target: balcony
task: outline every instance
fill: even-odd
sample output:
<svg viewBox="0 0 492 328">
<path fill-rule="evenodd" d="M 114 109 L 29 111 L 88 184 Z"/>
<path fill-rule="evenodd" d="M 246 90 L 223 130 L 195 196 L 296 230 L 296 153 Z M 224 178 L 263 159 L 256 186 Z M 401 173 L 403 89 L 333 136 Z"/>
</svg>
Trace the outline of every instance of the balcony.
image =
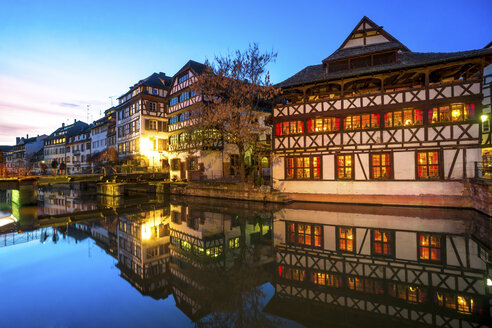
<svg viewBox="0 0 492 328">
<path fill-rule="evenodd" d="M 274 108 L 273 116 L 278 118 L 296 115 L 355 109 L 362 108 L 369 109 L 372 107 L 395 105 L 406 105 L 427 101 L 435 101 L 450 98 L 457 98 L 471 96 L 477 96 L 481 94 L 481 80 L 474 80 L 460 81 L 449 83 L 434 84 L 427 87 L 406 89 L 397 91 L 357 95 L 357 96 L 333 98 L 310 102 L 279 105 Z"/>
</svg>

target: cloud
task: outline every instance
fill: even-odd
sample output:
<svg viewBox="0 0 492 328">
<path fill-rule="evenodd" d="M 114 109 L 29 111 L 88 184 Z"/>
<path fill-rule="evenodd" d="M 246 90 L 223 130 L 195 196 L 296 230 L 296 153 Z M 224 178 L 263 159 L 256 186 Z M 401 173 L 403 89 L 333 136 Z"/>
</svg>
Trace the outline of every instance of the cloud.
<svg viewBox="0 0 492 328">
<path fill-rule="evenodd" d="M 59 106 L 64 107 L 71 107 L 71 108 L 75 107 L 79 107 L 79 105 L 78 104 L 63 102 L 58 103 Z"/>
</svg>

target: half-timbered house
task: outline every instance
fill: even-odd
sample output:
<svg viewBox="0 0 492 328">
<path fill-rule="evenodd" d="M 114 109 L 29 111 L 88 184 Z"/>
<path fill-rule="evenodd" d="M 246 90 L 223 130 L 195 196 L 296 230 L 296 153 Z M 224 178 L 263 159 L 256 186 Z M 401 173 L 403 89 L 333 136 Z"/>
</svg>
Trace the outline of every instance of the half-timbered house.
<svg viewBox="0 0 492 328">
<path fill-rule="evenodd" d="M 356 321 L 383 327 L 406 326 L 410 323 L 425 326 L 452 327 L 487 327 L 491 324 L 490 309 L 490 288 L 488 284 L 491 266 L 489 251 L 490 237 L 489 218 L 472 210 L 459 210 L 424 208 L 382 207 L 304 203 L 294 203 L 274 214 L 274 240 L 276 259 L 275 295 L 268 310 L 277 314 L 286 314 L 289 318 L 316 326 L 321 322 L 326 325 L 326 320 L 348 327 L 356 326 Z M 303 313 L 308 308 L 314 312 Z"/>
<path fill-rule="evenodd" d="M 165 151 L 167 150 L 167 128 L 166 107 L 165 98 L 167 95 L 171 79 L 170 77 L 162 73 L 155 73 L 132 86 L 129 91 L 118 98 L 118 104 L 115 108 L 116 115 L 117 149 L 120 159 L 139 157 L 145 161 L 146 166 L 154 168 L 160 168 L 167 165 L 167 159 Z"/>
<path fill-rule="evenodd" d="M 274 186 L 296 199 L 303 199 L 348 202 L 469 206 L 470 199 L 466 197 L 466 178 L 474 177 L 474 163 L 481 161 L 481 134 L 480 127 L 483 93 L 482 80 L 484 68 L 492 62 L 492 48 L 449 53 L 424 53 L 412 52 L 403 44 L 368 18 L 364 17 L 336 51 L 319 64 L 309 66 L 279 84 L 283 92 L 279 103 L 274 109 Z"/>
</svg>

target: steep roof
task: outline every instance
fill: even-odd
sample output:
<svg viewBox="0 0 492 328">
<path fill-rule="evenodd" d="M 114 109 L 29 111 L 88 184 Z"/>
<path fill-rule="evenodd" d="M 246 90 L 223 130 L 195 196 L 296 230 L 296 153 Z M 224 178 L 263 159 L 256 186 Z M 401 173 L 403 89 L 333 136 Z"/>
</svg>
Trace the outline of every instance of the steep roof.
<svg viewBox="0 0 492 328">
<path fill-rule="evenodd" d="M 195 72 L 198 76 L 199 75 L 205 70 L 206 66 L 206 65 L 193 60 L 190 60 L 172 77 L 175 78 L 181 74 L 185 71 L 189 69 L 190 69 Z"/>
<path fill-rule="evenodd" d="M 128 91 L 119 97 L 117 98 L 119 99 L 126 96 L 127 94 L 131 92 L 136 88 L 140 86 L 149 86 L 154 88 L 158 88 L 168 90 L 170 87 L 172 81 L 172 77 L 168 76 L 164 73 L 162 72 L 158 72 L 160 73 L 154 73 L 147 77 L 139 81 L 129 88 L 129 91 Z"/>
<path fill-rule="evenodd" d="M 82 131 L 89 126 L 87 123 L 81 121 L 77 121 L 70 125 L 66 125 L 59 128 L 49 135 L 46 139 L 46 140 L 50 140 L 58 137 L 61 135 L 68 137 L 78 134 Z"/>
<path fill-rule="evenodd" d="M 409 68 L 460 60 L 475 57 L 487 55 L 492 55 L 492 48 L 488 48 L 458 52 L 444 53 L 424 53 L 412 52 L 396 39 L 365 16 L 356 26 L 349 36 L 335 52 L 323 60 L 321 64 L 308 66 L 292 76 L 276 85 L 276 87 L 289 87 L 311 83 L 333 80 L 368 74 Z M 390 50 L 397 51 L 397 61 L 392 63 L 370 66 L 335 72 L 327 72 L 326 65 L 327 62 L 368 54 L 373 54 Z M 353 36 L 358 33 L 362 33 L 364 38 L 368 38 L 375 37 L 375 40 L 358 40 L 357 43 L 367 43 L 361 46 L 356 43 L 352 43 Z M 367 32 L 376 33 L 367 37 Z"/>
</svg>

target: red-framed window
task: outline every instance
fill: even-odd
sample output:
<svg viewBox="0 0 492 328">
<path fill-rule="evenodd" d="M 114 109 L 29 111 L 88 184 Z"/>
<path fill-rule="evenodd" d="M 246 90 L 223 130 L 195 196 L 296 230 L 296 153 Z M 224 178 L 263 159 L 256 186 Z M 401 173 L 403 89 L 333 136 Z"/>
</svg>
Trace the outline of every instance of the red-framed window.
<svg viewBox="0 0 492 328">
<path fill-rule="evenodd" d="M 279 265 L 278 268 L 278 276 L 285 279 L 297 281 L 305 281 L 306 277 L 306 270 L 302 269 Z"/>
<path fill-rule="evenodd" d="M 444 236 L 439 234 L 418 233 L 418 259 L 424 261 L 442 262 L 444 258 L 445 253 L 444 252 L 445 248 L 444 247 Z"/>
<path fill-rule="evenodd" d="M 376 153 L 371 155 L 371 179 L 383 180 L 392 179 L 392 158 L 391 153 Z"/>
<path fill-rule="evenodd" d="M 347 155 L 337 155 L 336 158 L 336 178 L 340 180 L 350 180 L 354 179 L 354 165 L 353 156 L 354 155 L 351 154 Z"/>
<path fill-rule="evenodd" d="M 423 111 L 419 109 L 405 109 L 401 110 L 387 113 L 384 115 L 385 127 L 391 127 L 412 126 L 417 126 L 423 124 Z"/>
<path fill-rule="evenodd" d="M 291 245 L 300 246 L 304 246 L 321 248 L 323 245 L 323 234 L 321 225 L 293 222 L 286 222 L 287 238 L 287 243 Z"/>
<path fill-rule="evenodd" d="M 392 231 L 376 229 L 371 230 L 371 236 L 372 244 L 371 242 L 372 250 L 372 254 L 376 256 L 389 257 L 394 257 L 394 251 L 395 245 L 394 236 L 394 232 Z"/>
<path fill-rule="evenodd" d="M 339 131 L 339 118 L 333 117 L 327 117 L 325 118 L 318 118 L 310 120 L 307 121 L 308 131 L 308 133 L 317 133 L 330 132 Z"/>
<path fill-rule="evenodd" d="M 440 155 L 438 151 L 421 151 L 417 153 L 417 178 L 423 180 L 436 179 L 440 179 L 440 169 L 441 163 Z"/>
<path fill-rule="evenodd" d="M 302 157 L 286 157 L 286 179 L 299 180 L 305 180 L 314 179 L 316 180 L 321 179 L 321 156 L 304 156 Z"/>
<path fill-rule="evenodd" d="M 475 105 L 471 104 L 456 103 L 454 104 L 446 105 L 444 106 L 436 107 L 429 111 L 429 120 L 431 123 L 454 122 L 458 122 L 467 121 L 473 119 L 474 115 Z"/>
<path fill-rule="evenodd" d="M 355 229 L 351 227 L 337 227 L 337 248 L 339 251 L 350 252 L 355 252 Z"/>
<path fill-rule="evenodd" d="M 380 114 L 363 114 L 359 115 L 349 116 L 344 119 L 344 130 L 353 130 L 368 129 L 379 128 L 380 124 Z"/>
<path fill-rule="evenodd" d="M 302 121 L 290 121 L 292 122 L 287 122 L 277 123 L 276 126 L 276 135 L 278 136 L 303 134 L 304 132 L 304 122 Z"/>
</svg>

